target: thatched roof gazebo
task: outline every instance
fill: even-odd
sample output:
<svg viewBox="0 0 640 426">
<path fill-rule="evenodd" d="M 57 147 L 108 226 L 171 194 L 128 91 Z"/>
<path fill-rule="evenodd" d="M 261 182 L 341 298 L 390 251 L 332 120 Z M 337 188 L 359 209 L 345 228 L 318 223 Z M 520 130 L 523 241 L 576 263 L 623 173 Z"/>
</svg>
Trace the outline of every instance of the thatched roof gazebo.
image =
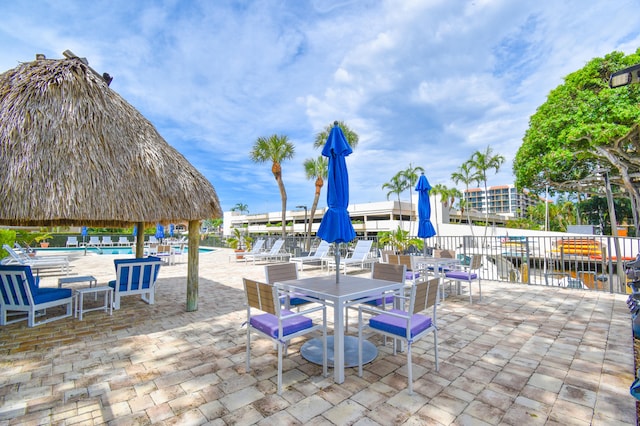
<svg viewBox="0 0 640 426">
<path fill-rule="evenodd" d="M 221 217 L 221 210 L 215 190 L 208 180 L 162 138 L 153 125 L 119 95 L 109 88 L 110 79 L 99 75 L 89 67 L 86 60 L 75 57 L 52 61 L 39 55 L 37 60 L 24 63 L 0 75 L 0 154 L 2 161 L 0 172 L 0 225 L 74 226 L 130 226 L 137 223 L 140 230 L 145 224 L 189 222 L 189 259 L 187 283 L 187 310 L 197 310 L 199 220 Z M 138 237 L 136 255 L 142 256 L 143 238 Z"/>
</svg>

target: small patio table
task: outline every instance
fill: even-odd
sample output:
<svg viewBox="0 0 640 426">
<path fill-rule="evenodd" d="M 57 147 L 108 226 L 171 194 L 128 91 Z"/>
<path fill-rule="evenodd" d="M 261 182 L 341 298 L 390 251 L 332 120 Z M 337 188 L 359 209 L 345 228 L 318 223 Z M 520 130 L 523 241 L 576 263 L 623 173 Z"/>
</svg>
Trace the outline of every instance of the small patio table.
<svg viewBox="0 0 640 426">
<path fill-rule="evenodd" d="M 417 257 L 414 262 L 417 266 L 417 269 L 422 273 L 426 273 L 432 267 L 435 276 L 439 278 L 440 294 L 440 298 L 441 302 L 444 301 L 444 283 L 445 271 L 448 269 L 456 269 L 460 264 L 460 260 L 453 258 L 427 257 Z"/>
<path fill-rule="evenodd" d="M 334 355 L 334 379 L 336 383 L 343 383 L 345 375 L 344 371 L 345 365 L 345 345 L 344 324 L 346 307 L 361 303 L 363 298 L 374 298 L 379 296 L 383 293 L 401 291 L 404 285 L 403 283 L 393 282 L 384 280 L 346 275 L 342 275 L 338 284 L 335 276 L 315 277 L 284 281 L 274 283 L 278 288 L 285 291 L 298 292 L 323 301 L 334 309 L 334 333 L 333 337 Z"/>
</svg>

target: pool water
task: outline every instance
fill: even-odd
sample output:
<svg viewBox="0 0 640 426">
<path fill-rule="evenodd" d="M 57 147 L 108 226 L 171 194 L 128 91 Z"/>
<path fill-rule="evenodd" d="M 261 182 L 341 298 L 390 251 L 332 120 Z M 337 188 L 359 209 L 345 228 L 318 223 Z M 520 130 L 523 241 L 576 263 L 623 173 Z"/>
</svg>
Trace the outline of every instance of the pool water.
<svg viewBox="0 0 640 426">
<path fill-rule="evenodd" d="M 86 252 L 104 255 L 119 255 L 134 254 L 134 248 L 130 247 L 87 247 Z M 63 252 L 69 252 L 73 253 L 84 252 L 86 248 L 82 247 L 77 248 L 75 247 L 57 247 L 53 248 L 38 248 L 37 252 L 47 253 L 52 252 L 60 253 Z M 215 249 L 209 248 L 203 248 L 199 248 L 199 253 L 207 253 L 215 251 Z M 184 249 L 187 253 L 188 249 L 185 245 Z"/>
</svg>

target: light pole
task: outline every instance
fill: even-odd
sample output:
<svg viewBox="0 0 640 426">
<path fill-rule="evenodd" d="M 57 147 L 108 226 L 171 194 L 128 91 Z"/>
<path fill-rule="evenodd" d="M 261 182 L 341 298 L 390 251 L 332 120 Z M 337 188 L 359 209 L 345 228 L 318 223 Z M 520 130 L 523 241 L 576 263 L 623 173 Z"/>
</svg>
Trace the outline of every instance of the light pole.
<svg viewBox="0 0 640 426">
<path fill-rule="evenodd" d="M 305 205 L 299 205 L 295 208 L 304 209 L 305 214 L 304 227 L 305 232 L 304 233 L 305 247 L 305 251 L 309 251 L 308 242 L 308 234 L 309 236 L 307 225 L 307 206 Z"/>
</svg>

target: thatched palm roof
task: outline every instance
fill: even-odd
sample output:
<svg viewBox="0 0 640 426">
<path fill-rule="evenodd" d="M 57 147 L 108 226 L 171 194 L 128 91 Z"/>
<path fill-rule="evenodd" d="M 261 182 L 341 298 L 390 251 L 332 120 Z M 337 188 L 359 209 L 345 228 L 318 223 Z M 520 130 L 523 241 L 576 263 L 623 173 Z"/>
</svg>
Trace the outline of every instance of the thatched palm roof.
<svg viewBox="0 0 640 426">
<path fill-rule="evenodd" d="M 222 216 L 215 190 L 207 179 L 161 137 L 153 125 L 120 96 L 108 87 L 107 83 L 78 58 L 57 60 L 41 59 L 22 64 L 0 75 L 0 211 L 0 225 L 46 225 L 128 226 L 132 223 L 164 223 L 204 219 Z"/>
</svg>

